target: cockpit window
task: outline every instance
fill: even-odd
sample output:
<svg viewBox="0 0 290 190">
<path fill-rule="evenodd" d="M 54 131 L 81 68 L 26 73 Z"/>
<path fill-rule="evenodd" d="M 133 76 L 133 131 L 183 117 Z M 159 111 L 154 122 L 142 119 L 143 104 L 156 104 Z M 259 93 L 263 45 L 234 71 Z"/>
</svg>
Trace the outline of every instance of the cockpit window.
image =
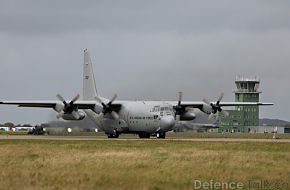
<svg viewBox="0 0 290 190">
<path fill-rule="evenodd" d="M 169 107 L 161 107 L 161 111 L 170 111 L 173 110 Z"/>
<path fill-rule="evenodd" d="M 154 106 L 152 110 L 154 112 L 167 112 L 165 113 L 173 112 L 173 108 L 170 106 L 164 106 L 162 107 L 158 106 Z"/>
<path fill-rule="evenodd" d="M 160 106 L 154 106 L 153 111 L 154 112 L 159 112 L 160 110 Z"/>
</svg>

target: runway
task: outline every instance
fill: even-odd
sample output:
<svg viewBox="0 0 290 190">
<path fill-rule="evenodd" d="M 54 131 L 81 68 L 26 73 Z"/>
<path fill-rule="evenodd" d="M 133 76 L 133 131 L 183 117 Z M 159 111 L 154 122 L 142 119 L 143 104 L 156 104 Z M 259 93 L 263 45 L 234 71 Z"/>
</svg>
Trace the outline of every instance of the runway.
<svg viewBox="0 0 290 190">
<path fill-rule="evenodd" d="M 179 138 L 169 137 L 165 139 L 149 138 L 151 139 L 141 139 L 136 136 L 128 137 L 123 137 L 115 139 L 110 138 L 110 139 L 105 136 L 44 136 L 24 135 L 0 135 L 0 140 L 57 140 L 78 141 L 105 141 L 103 140 L 109 141 L 113 141 L 111 140 L 118 141 L 182 141 L 203 142 L 258 142 L 279 143 L 290 143 L 290 139 L 258 139 L 238 138 Z"/>
</svg>

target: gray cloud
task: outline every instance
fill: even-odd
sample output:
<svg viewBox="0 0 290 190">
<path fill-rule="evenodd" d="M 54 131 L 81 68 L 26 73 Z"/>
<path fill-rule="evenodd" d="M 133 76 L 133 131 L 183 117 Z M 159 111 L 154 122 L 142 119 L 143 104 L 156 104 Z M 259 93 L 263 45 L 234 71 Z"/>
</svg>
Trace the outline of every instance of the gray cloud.
<svg viewBox="0 0 290 190">
<path fill-rule="evenodd" d="M 203 1 L 192 1 L 188 0 L 180 1 L 124 1 L 87 1 L 83 2 L 75 1 L 11 1 L 3 3 L 0 9 L 1 21 L 1 26 L 2 30 L 10 33 L 37 35 L 41 34 L 45 35 L 49 35 L 57 33 L 70 33 L 78 31 L 90 30 L 113 31 L 144 31 L 148 32 L 165 31 L 171 31 L 179 33 L 192 33 L 222 30 L 252 31 L 261 32 L 276 29 L 286 29 L 290 27 L 290 22 L 285 22 L 289 16 L 288 10 L 290 3 L 285 1 L 281 2 L 265 1 L 230 1 L 226 0 L 218 1 L 207 0 Z"/>
<path fill-rule="evenodd" d="M 259 76 L 261 80 L 263 93 L 262 100 L 276 103 L 275 107 L 261 109 L 261 116 L 289 120 L 288 97 L 290 91 L 287 87 L 289 79 L 290 20 L 289 1 L 223 1 L 67 1 L 16 1 L 2 2 L 0 8 L 0 61 L 1 65 L 0 76 L 1 100 L 25 99 L 30 100 L 55 99 L 55 93 L 63 93 L 68 99 L 82 90 L 82 52 L 86 47 L 91 51 L 97 82 L 97 87 L 102 95 L 109 97 L 114 93 L 118 93 L 120 99 L 137 99 L 172 100 L 176 99 L 177 91 L 184 91 L 185 100 L 200 100 L 207 97 L 214 100 L 222 90 L 226 93 L 225 101 L 233 101 L 234 80 L 236 75 L 253 76 Z M 48 117 L 48 111 L 43 110 L 11 108 L 6 106 L 0 108 L 0 122 L 13 121 L 20 123 L 31 122 L 45 122 Z"/>
</svg>

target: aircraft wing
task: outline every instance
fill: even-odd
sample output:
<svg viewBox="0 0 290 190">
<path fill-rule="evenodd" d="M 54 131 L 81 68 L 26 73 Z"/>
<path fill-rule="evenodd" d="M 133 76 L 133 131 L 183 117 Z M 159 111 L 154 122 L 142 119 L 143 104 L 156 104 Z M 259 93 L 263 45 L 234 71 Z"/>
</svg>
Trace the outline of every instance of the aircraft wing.
<svg viewBox="0 0 290 190">
<path fill-rule="evenodd" d="M 269 103 L 257 102 L 220 102 L 220 104 L 219 105 L 223 107 L 224 106 L 269 106 L 274 105 L 273 103 Z"/>
<path fill-rule="evenodd" d="M 193 125 L 203 129 L 215 129 L 219 128 L 219 126 L 214 124 L 195 124 Z"/>
<path fill-rule="evenodd" d="M 186 122 L 181 125 L 185 127 L 185 128 L 194 129 L 204 128 L 207 129 L 213 129 L 218 128 L 220 127 L 216 124 L 212 124 L 200 123 L 192 123 L 194 122 L 190 123 L 186 123 Z"/>
<path fill-rule="evenodd" d="M 19 107 L 30 107 L 49 108 L 53 108 L 58 104 L 62 104 L 62 102 L 58 101 L 1 101 L 0 104 L 9 105 L 15 105 Z M 219 106 L 223 107 L 238 106 L 266 106 L 275 105 L 272 103 L 252 102 L 220 102 Z M 74 106 L 78 107 L 80 109 L 92 109 L 97 105 L 96 101 L 76 101 L 75 103 L 74 101 Z M 202 107 L 205 103 L 201 101 L 185 101 L 181 102 L 181 107 L 203 108 Z M 115 107 L 119 107 L 122 105 L 122 101 L 116 101 L 116 103 L 111 104 Z M 178 106 L 178 102 L 174 101 L 164 101 L 174 106 Z M 210 103 L 215 104 L 215 101 Z"/>
<path fill-rule="evenodd" d="M 269 103 L 255 102 L 221 102 L 218 104 L 222 107 L 240 106 L 269 106 L 274 105 L 273 103 Z M 182 107 L 202 108 L 203 105 L 205 105 L 205 103 L 201 101 L 182 101 L 181 104 Z M 177 101 L 168 101 L 170 102 L 165 102 L 170 104 L 177 107 L 178 103 Z M 216 102 L 209 102 L 212 104 L 216 104 Z"/>
<path fill-rule="evenodd" d="M 184 113 L 186 112 L 186 109 L 195 108 L 197 108 L 203 112 L 210 115 L 211 118 L 212 116 L 212 115 L 218 112 L 222 112 L 226 115 L 228 115 L 228 112 L 224 111 L 222 108 L 222 107 L 243 106 L 269 106 L 274 104 L 272 103 L 252 102 L 219 102 L 221 101 L 213 102 L 209 102 L 205 100 L 205 102 L 187 102 L 189 101 L 167 102 L 172 105 L 173 105 L 173 107 L 176 111 L 177 114 Z"/>
<path fill-rule="evenodd" d="M 62 102 L 58 101 L 1 101 L 0 104 L 7 105 L 15 105 L 19 107 L 31 107 L 48 108 L 56 108 L 54 107 L 58 104 L 62 104 Z M 75 101 L 73 105 L 77 107 L 79 109 L 94 109 L 97 103 L 94 101 Z"/>
</svg>

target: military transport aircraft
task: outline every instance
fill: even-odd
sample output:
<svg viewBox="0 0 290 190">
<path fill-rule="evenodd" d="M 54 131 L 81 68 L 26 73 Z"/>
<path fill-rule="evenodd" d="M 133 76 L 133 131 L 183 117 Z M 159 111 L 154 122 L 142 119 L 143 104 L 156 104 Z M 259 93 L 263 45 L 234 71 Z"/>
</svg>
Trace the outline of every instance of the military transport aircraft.
<svg viewBox="0 0 290 190">
<path fill-rule="evenodd" d="M 118 138 L 121 133 L 131 133 L 138 134 L 140 138 L 149 138 L 154 135 L 158 138 L 165 138 L 167 132 L 172 130 L 176 123 L 180 121 L 193 121 L 196 117 L 192 110 L 194 109 L 198 109 L 211 117 L 218 112 L 228 115 L 228 113 L 222 109 L 222 107 L 229 106 L 251 106 L 274 105 L 271 103 L 249 102 L 221 102 L 223 96 L 223 92 L 216 102 L 210 102 L 205 99 L 202 101 L 182 101 L 182 93 L 179 91 L 178 100 L 176 101 L 120 101 L 116 100 L 117 96 L 116 93 L 110 100 L 100 96 L 97 90 L 93 71 L 92 62 L 88 51 L 84 49 L 83 82 L 83 100 L 78 100 L 80 96 L 79 94 L 70 101 L 66 101 L 60 94 L 57 94 L 58 101 L 2 101 L 0 104 L 17 105 L 20 107 L 28 107 L 51 108 L 58 112 L 57 118 L 61 118 L 65 120 L 82 120 L 87 116 L 95 122 L 97 126 L 105 132 L 109 138 Z"/>
</svg>

